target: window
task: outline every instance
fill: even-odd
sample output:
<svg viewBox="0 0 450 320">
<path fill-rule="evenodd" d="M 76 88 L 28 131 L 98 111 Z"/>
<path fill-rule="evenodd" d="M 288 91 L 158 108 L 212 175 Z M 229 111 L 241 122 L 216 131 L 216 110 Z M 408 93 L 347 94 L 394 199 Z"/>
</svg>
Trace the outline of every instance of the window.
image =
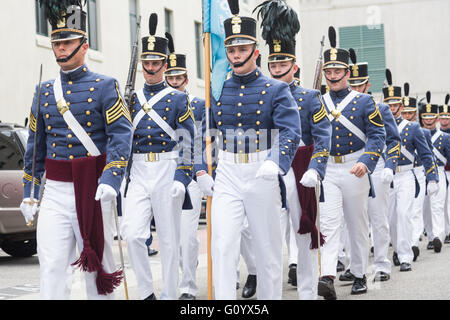
<svg viewBox="0 0 450 320">
<path fill-rule="evenodd" d="M 166 9 L 164 10 L 165 14 L 165 32 L 168 32 L 172 34 L 173 37 L 172 30 L 172 11 L 168 9 Z"/>
<path fill-rule="evenodd" d="M 202 24 L 198 22 L 195 22 L 195 37 L 196 53 L 197 73 L 197 78 L 202 79 L 204 79 L 204 75 L 203 56 L 203 43 L 202 39 L 203 33 L 202 28 Z"/>
<path fill-rule="evenodd" d="M 90 48 L 94 50 L 99 50 L 98 34 L 97 15 L 97 1 L 95 0 L 88 0 L 88 24 L 89 44 Z"/>
<path fill-rule="evenodd" d="M 133 44 L 136 39 L 137 27 L 137 0 L 129 0 L 130 21 L 130 39 L 131 47 L 133 47 Z"/>
<path fill-rule="evenodd" d="M 370 90 L 373 92 L 381 92 L 384 85 L 386 64 L 385 46 L 384 25 L 371 26 L 363 26 L 343 27 L 339 28 L 340 47 L 344 49 L 353 48 L 357 55 L 357 62 L 368 62 L 371 87 Z"/>
<path fill-rule="evenodd" d="M 14 135 L 12 130 L 4 129 L 0 129 L 0 170 L 22 170 L 24 166 L 22 155 L 19 145 L 20 143 Z"/>
<path fill-rule="evenodd" d="M 35 0 L 36 12 L 36 33 L 40 35 L 47 36 L 49 36 L 49 33 L 47 19 L 43 9 L 40 6 L 39 0 Z"/>
</svg>

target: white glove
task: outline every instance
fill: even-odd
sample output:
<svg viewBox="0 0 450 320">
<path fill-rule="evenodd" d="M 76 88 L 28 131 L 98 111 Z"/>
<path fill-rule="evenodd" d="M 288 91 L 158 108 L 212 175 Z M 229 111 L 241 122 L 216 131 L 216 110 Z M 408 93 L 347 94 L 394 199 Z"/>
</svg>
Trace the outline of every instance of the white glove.
<svg viewBox="0 0 450 320">
<path fill-rule="evenodd" d="M 200 175 L 202 176 L 197 176 L 197 182 L 199 187 L 203 194 L 207 196 L 211 196 L 213 195 L 214 181 L 210 175 L 205 173 L 206 174 Z"/>
<path fill-rule="evenodd" d="M 185 192 L 186 192 L 186 188 L 185 187 L 182 183 L 178 181 L 174 181 L 172 188 L 172 197 L 177 198 L 183 196 L 184 196 Z"/>
<path fill-rule="evenodd" d="M 39 202 L 35 199 L 33 199 L 33 203 L 31 204 L 30 198 L 25 198 L 20 205 L 20 208 L 23 215 L 27 224 L 33 221 L 36 213 L 38 209 L 37 202 Z"/>
<path fill-rule="evenodd" d="M 267 180 L 271 180 L 276 178 L 280 172 L 281 171 L 278 165 L 274 162 L 270 160 L 266 160 L 261 166 L 258 170 L 256 174 L 256 178 L 262 178 Z"/>
<path fill-rule="evenodd" d="M 386 184 L 390 184 L 393 180 L 394 176 L 393 170 L 389 168 L 384 168 L 381 172 L 380 176 L 382 183 Z"/>
<path fill-rule="evenodd" d="M 104 184 L 100 184 L 97 189 L 95 197 L 96 202 L 97 201 L 101 200 L 103 202 L 111 202 L 115 200 L 117 196 L 117 194 L 115 190 L 110 185 Z"/>
<path fill-rule="evenodd" d="M 314 169 L 308 169 L 304 174 L 300 182 L 302 185 L 308 188 L 312 188 L 316 186 L 318 182 L 319 178 L 319 176 L 316 170 Z"/>
<path fill-rule="evenodd" d="M 428 195 L 432 195 L 438 192 L 439 188 L 439 187 L 436 181 L 429 181 L 427 187 L 427 193 Z"/>
</svg>

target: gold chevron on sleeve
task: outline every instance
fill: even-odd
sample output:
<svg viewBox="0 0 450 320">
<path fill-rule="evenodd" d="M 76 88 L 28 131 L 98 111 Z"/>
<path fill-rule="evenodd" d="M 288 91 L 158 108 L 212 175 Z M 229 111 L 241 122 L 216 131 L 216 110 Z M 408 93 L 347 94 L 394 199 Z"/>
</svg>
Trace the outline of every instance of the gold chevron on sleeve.
<svg viewBox="0 0 450 320">
<path fill-rule="evenodd" d="M 388 151 L 388 155 L 389 155 L 395 152 L 398 154 L 400 154 L 400 143 L 396 143 L 398 144 L 392 148 Z"/>
<path fill-rule="evenodd" d="M 329 152 L 318 152 L 312 156 L 311 159 L 311 160 L 319 157 L 329 157 Z"/>
<path fill-rule="evenodd" d="M 119 90 L 117 82 L 116 83 L 116 90 L 118 98 L 116 101 L 113 106 L 106 111 L 106 115 L 107 125 L 109 125 L 113 123 L 123 116 L 124 117 L 131 123 L 132 123 L 131 116 L 129 110 L 126 106 L 120 93 Z"/>
<path fill-rule="evenodd" d="M 327 116 L 327 112 L 326 112 L 324 104 L 322 102 L 322 106 L 321 108 L 317 113 L 313 115 L 313 121 L 314 123 L 318 123 L 320 121 L 325 117 Z"/>
<path fill-rule="evenodd" d="M 24 174 L 23 178 L 26 180 L 31 182 L 32 178 L 31 175 L 28 174 L 24 172 Z M 34 180 L 34 184 L 38 186 L 40 185 L 40 183 L 39 179 L 35 177 Z"/>
<path fill-rule="evenodd" d="M 194 116 L 193 115 L 192 110 L 190 106 L 189 100 L 187 97 L 187 110 L 185 114 L 178 119 L 178 122 L 181 123 L 185 121 L 190 117 L 195 122 Z"/>
<path fill-rule="evenodd" d="M 380 114 L 379 108 L 376 104 L 374 100 L 373 99 L 375 106 L 375 111 L 370 115 L 369 116 L 369 122 L 370 122 L 375 125 L 380 127 L 384 127 L 384 123 L 382 119 L 381 112 Z"/>
<path fill-rule="evenodd" d="M 111 168 L 118 168 L 118 169 L 126 167 L 128 163 L 127 161 L 114 161 L 106 165 L 103 171 L 105 171 Z"/>
<path fill-rule="evenodd" d="M 29 127 L 32 131 L 32 132 L 36 133 L 36 124 L 37 122 L 35 117 L 31 111 L 30 113 L 30 122 Z"/>
</svg>

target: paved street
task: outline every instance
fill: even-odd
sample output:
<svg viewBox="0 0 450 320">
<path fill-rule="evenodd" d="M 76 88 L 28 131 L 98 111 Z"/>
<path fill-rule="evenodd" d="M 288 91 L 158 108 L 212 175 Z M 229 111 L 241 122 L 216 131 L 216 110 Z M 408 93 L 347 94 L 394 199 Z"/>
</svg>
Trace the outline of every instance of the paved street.
<svg viewBox="0 0 450 320">
<path fill-rule="evenodd" d="M 420 255 L 417 262 L 412 264 L 413 272 L 399 272 L 399 267 L 393 267 L 390 281 L 382 283 L 373 283 L 370 274 L 368 278 L 369 289 L 367 294 L 359 296 L 350 296 L 351 283 L 343 283 L 336 279 L 335 285 L 339 300 L 357 300 L 361 299 L 374 300 L 433 300 L 450 299 L 450 245 L 444 245 L 442 251 L 438 254 L 426 249 L 426 239 L 420 242 Z M 39 299 L 39 266 L 37 256 L 26 259 L 18 259 L 9 257 L 0 249 L 0 268 L 2 276 L 0 278 L 0 300 L 34 300 Z M 201 225 L 198 232 L 201 242 L 199 264 L 197 275 L 200 292 L 197 299 L 207 300 L 207 270 L 206 247 L 206 227 Z M 129 264 L 129 260 L 124 245 L 124 251 L 126 267 L 126 274 L 130 299 L 135 300 L 139 299 L 135 276 Z M 73 283 L 71 300 L 86 299 L 83 274 L 76 270 Z M 160 260 L 160 254 L 149 258 L 151 263 L 155 288 L 158 298 L 161 291 L 162 283 Z M 290 300 L 297 299 L 296 289 L 287 283 L 287 276 L 288 270 L 285 253 L 283 299 Z M 237 291 L 239 300 L 247 274 L 245 264 L 241 264 L 241 289 Z M 115 298 L 121 300 L 125 299 L 124 289 L 122 285 L 116 292 Z M 119 263 L 119 252 L 116 240 L 114 250 L 117 263 Z M 153 248 L 158 250 L 158 240 L 155 232 Z M 392 249 L 388 256 L 392 258 Z"/>
</svg>

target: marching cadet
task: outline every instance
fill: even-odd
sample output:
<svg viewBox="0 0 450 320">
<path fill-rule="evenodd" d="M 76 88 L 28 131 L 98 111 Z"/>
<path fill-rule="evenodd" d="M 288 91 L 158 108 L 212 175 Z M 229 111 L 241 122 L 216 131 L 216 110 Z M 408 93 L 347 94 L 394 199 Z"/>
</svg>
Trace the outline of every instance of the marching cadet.
<svg viewBox="0 0 450 320">
<path fill-rule="evenodd" d="M 378 159 L 381 155 L 385 142 L 385 130 L 379 109 L 372 96 L 352 90 L 348 85 L 350 74 L 348 62 L 350 54 L 347 50 L 336 48 L 336 35 L 334 27 L 329 27 L 329 37 L 331 48 L 324 52 L 324 62 L 323 69 L 325 78 L 330 90 L 323 98 L 326 105 L 326 111 L 331 122 L 332 130 L 330 157 L 323 185 L 325 202 L 320 202 L 320 226 L 326 240 L 322 250 L 321 260 L 322 276 L 319 281 L 318 294 L 326 299 L 336 299 L 334 284 L 340 240 L 341 222 L 343 216 L 347 225 L 349 239 L 351 250 L 351 272 L 355 277 L 351 292 L 353 294 L 361 294 L 367 291 L 366 279 L 365 275 L 368 263 L 369 249 L 369 238 L 368 197 L 370 193 L 370 175 L 375 169 Z"/>
<path fill-rule="evenodd" d="M 192 171 L 192 154 L 194 130 L 194 122 L 187 95 L 169 86 L 164 80 L 164 73 L 167 68 L 167 57 L 168 39 L 155 36 L 157 25 L 157 15 L 153 13 L 150 17 L 150 35 L 142 38 L 142 50 L 141 59 L 144 72 L 145 84 L 142 90 L 137 91 L 137 97 L 131 107 L 134 131 L 132 155 L 132 163 L 128 193 L 125 199 L 125 207 L 122 228 L 123 235 L 128 245 L 128 252 L 131 264 L 136 276 L 141 299 L 152 300 L 156 299 L 152 281 L 152 275 L 145 244 L 145 240 L 149 238 L 149 228 L 152 217 L 155 218 L 156 230 L 160 246 L 163 280 L 161 299 L 177 299 L 180 232 L 180 222 L 182 209 L 192 209 L 189 194 L 186 190 L 191 181 Z"/>
<path fill-rule="evenodd" d="M 376 198 L 369 198 L 368 208 L 369 220 L 371 227 L 371 236 L 373 241 L 374 253 L 373 270 L 375 274 L 374 281 L 386 281 L 390 279 L 391 269 L 391 263 L 387 256 L 390 242 L 389 231 L 388 211 L 389 201 L 389 189 L 397 167 L 400 150 L 400 138 L 394 118 L 387 105 L 380 103 L 378 106 L 385 126 L 386 136 L 386 144 L 385 149 L 374 170 L 371 176 L 374 190 Z M 350 67 L 351 75 L 349 79 L 349 83 L 352 89 L 361 93 L 368 93 L 370 86 L 367 62 L 357 63 L 356 53 L 353 49 L 349 49 L 351 59 L 353 63 Z M 338 279 L 348 281 L 353 281 L 353 276 L 349 269 Z"/>
<path fill-rule="evenodd" d="M 27 221 L 32 221 L 37 210 L 35 197 L 30 200 L 31 189 L 34 184 L 34 196 L 38 195 L 42 174 L 46 170 L 46 180 L 37 227 L 37 246 L 40 268 L 40 294 L 42 299 L 70 299 L 73 266 L 78 266 L 85 272 L 87 299 L 111 299 L 114 288 L 120 284 L 122 271 L 115 271 L 112 247 L 114 225 L 113 202 L 116 198 L 124 175 L 131 146 L 132 128 L 130 115 L 121 95 L 117 79 L 91 72 L 85 64 L 85 56 L 88 50 L 86 27 L 86 14 L 82 9 L 82 1 L 73 1 L 71 5 L 66 7 L 67 2 L 54 3 L 50 1 L 41 1 L 52 28 L 51 37 L 52 47 L 57 63 L 61 69 L 55 80 L 46 81 L 37 90 L 41 96 L 35 95 L 30 116 L 29 137 L 25 156 L 24 195 L 21 209 Z M 32 166 L 37 169 L 32 184 Z M 81 255 L 75 262 L 77 245 Z M 36 153 L 33 157 L 34 138 L 36 138 Z"/>
<path fill-rule="evenodd" d="M 189 193 L 193 208 L 189 210 L 183 210 L 181 215 L 180 230 L 180 245 L 181 255 L 180 264 L 182 271 L 182 276 L 179 288 L 181 295 L 179 300 L 195 300 L 198 292 L 198 288 L 196 282 L 196 272 L 198 260 L 199 244 L 197 233 L 203 195 L 195 177 L 188 186 Z M 173 39 L 170 33 L 165 33 L 166 37 L 169 41 L 168 46 L 170 54 L 168 60 L 168 67 L 165 73 L 165 77 L 168 84 L 179 91 L 187 94 L 196 124 L 197 131 L 194 140 L 194 149 L 201 152 L 202 148 L 201 144 L 202 140 L 201 123 L 204 112 L 205 105 L 205 101 L 187 92 L 186 88 L 189 82 L 186 66 L 186 55 L 182 54 L 176 54 Z"/>
<path fill-rule="evenodd" d="M 413 173 L 418 184 L 418 188 L 416 188 L 416 197 L 414 198 L 413 209 L 414 213 L 412 219 L 413 230 L 412 241 L 413 261 L 416 261 L 420 253 L 420 250 L 418 245 L 424 229 L 423 207 L 426 187 L 425 174 L 422 162 L 420 157 L 418 157 L 416 152 L 415 157 Z M 417 122 L 417 99 L 409 96 L 410 87 L 409 83 L 405 83 L 404 87 L 403 108 L 401 114 L 403 119 L 413 122 Z M 431 145 L 431 138 L 430 131 L 421 127 L 423 133 L 427 142 L 429 149 Z M 399 266 L 400 264 L 397 256 L 395 256 L 394 265 Z"/>
<path fill-rule="evenodd" d="M 450 117 L 449 106 L 450 94 L 446 94 L 445 102 L 440 111 L 439 115 L 440 127 L 441 131 L 445 132 L 450 134 Z M 447 193 L 445 206 L 446 210 L 445 221 L 446 221 L 445 226 L 445 232 L 446 236 L 444 242 L 446 244 L 450 243 L 450 211 L 449 207 L 450 205 L 448 200 L 449 196 L 449 188 L 447 185 Z M 450 164 L 446 163 L 445 170 L 447 181 L 450 181 Z"/>
<path fill-rule="evenodd" d="M 393 257 L 394 265 L 400 265 L 400 272 L 411 271 L 411 266 L 414 256 L 412 249 L 413 243 L 413 226 L 412 221 L 414 214 L 413 206 L 416 193 L 411 190 L 415 190 L 416 186 L 414 174 L 412 170 L 414 165 L 415 160 L 414 153 L 417 153 L 423 164 L 427 182 L 427 194 L 435 194 L 438 190 L 438 173 L 433 160 L 432 154 L 428 147 L 426 139 L 422 131 L 417 123 L 407 121 L 400 116 L 403 108 L 401 92 L 401 87 L 392 85 L 392 75 L 389 69 L 386 69 L 386 75 L 388 87 L 383 88 L 384 102 L 388 104 L 395 119 L 397 124 L 401 139 L 400 157 L 390 193 L 389 216 L 391 241 L 394 252 Z"/>
<path fill-rule="evenodd" d="M 230 0 L 229 4 L 233 17 L 224 21 L 227 58 L 233 70 L 232 77 L 225 81 L 222 93 L 218 100 L 212 99 L 210 126 L 218 131 L 218 165 L 216 171 L 212 208 L 212 253 L 215 295 L 216 299 L 236 299 L 236 270 L 239 258 L 241 234 L 245 217 L 247 217 L 252 238 L 258 282 L 257 295 L 258 299 L 278 300 L 282 298 L 282 246 L 279 214 L 282 206 L 282 176 L 288 172 L 301 137 L 300 121 L 294 100 L 287 84 L 265 77 L 255 65 L 259 54 L 256 37 L 256 20 L 250 17 L 239 16 L 239 3 L 235 0 Z"/>
<path fill-rule="evenodd" d="M 445 166 L 450 158 L 450 135 L 440 130 L 437 125 L 439 114 L 439 106 L 435 104 L 431 104 L 431 93 L 428 91 L 426 95 L 427 104 L 423 103 L 419 105 L 419 112 L 423 126 L 431 131 L 432 151 L 435 157 L 439 177 L 438 192 L 434 193 L 429 193 L 425 196 L 424 209 L 424 213 L 425 225 L 429 227 L 427 231 L 427 237 L 433 244 L 433 248 L 436 253 L 440 253 L 442 246 L 442 242 L 445 237 L 445 216 L 446 210 L 445 206 L 446 190 L 447 190 L 446 181 Z"/>
<path fill-rule="evenodd" d="M 301 121 L 302 137 L 291 167 L 285 177 L 287 200 L 288 207 L 287 211 L 289 222 L 285 231 L 297 242 L 294 244 L 297 254 L 294 261 L 289 261 L 289 273 L 295 273 L 290 278 L 296 280 L 299 299 L 308 300 L 316 300 L 319 274 L 318 265 L 318 248 L 320 240 L 316 224 L 317 205 L 315 188 L 319 182 L 324 179 L 331 145 L 331 126 L 321 96 L 320 91 L 301 87 L 295 78 L 295 74 L 300 70 L 296 63 L 295 38 L 301 27 L 296 13 L 282 1 L 269 1 L 261 5 L 259 11 L 262 20 L 263 38 L 269 46 L 268 68 L 272 78 L 287 83 L 294 98 Z M 280 16 L 281 12 L 285 18 L 283 25 L 279 25 Z M 296 268 L 292 266 L 295 262 Z"/>
</svg>

